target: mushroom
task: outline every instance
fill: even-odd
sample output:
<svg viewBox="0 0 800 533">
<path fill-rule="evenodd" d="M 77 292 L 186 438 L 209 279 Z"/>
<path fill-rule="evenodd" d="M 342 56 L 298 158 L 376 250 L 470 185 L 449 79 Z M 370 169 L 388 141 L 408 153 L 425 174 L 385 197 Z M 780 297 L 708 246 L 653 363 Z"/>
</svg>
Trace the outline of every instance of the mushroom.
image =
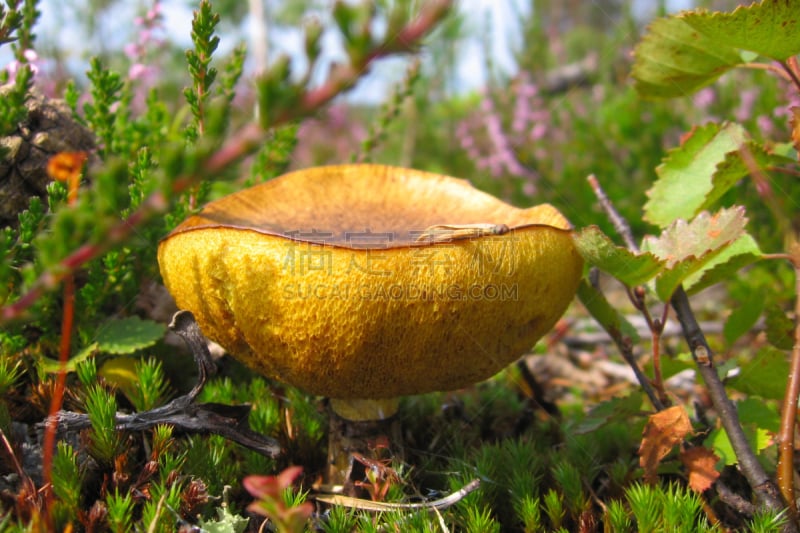
<svg viewBox="0 0 800 533">
<path fill-rule="evenodd" d="M 159 244 L 158 259 L 164 281 L 180 308 L 193 312 L 204 334 L 257 372 L 329 399 L 334 412 L 345 419 L 359 421 L 385 419 L 395 413 L 400 396 L 462 388 L 491 377 L 532 347 L 562 315 L 576 291 L 583 263 L 573 243 L 568 221 L 550 204 L 520 210 L 478 190 L 464 180 L 406 168 L 358 164 L 303 169 L 211 202 L 199 213 L 188 218 Z"/>
</svg>

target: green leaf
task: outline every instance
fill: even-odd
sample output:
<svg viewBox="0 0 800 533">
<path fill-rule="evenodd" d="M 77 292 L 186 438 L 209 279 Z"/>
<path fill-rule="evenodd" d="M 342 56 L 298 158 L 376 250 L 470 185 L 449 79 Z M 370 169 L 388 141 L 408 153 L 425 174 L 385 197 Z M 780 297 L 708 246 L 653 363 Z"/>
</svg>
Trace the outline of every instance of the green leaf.
<svg viewBox="0 0 800 533">
<path fill-rule="evenodd" d="M 727 280 L 743 267 L 759 260 L 763 256 L 756 242 L 749 234 L 745 234 L 722 250 L 719 254 L 709 260 L 703 268 L 685 278 L 683 282 L 684 288 L 689 295 L 695 294 L 716 283 Z"/>
<path fill-rule="evenodd" d="M 785 381 L 789 373 L 789 362 L 786 353 L 770 346 L 765 346 L 751 359 L 741 365 L 739 374 L 730 380 L 730 385 L 740 391 L 765 398 L 778 400 L 784 398 L 786 385 Z"/>
<path fill-rule="evenodd" d="M 165 327 L 161 324 L 148 320 L 141 320 L 137 315 L 125 318 L 111 321 L 104 325 L 97 335 L 97 346 L 100 351 L 115 354 L 128 354 L 155 344 L 165 334 Z"/>
<path fill-rule="evenodd" d="M 629 421 L 630 418 L 641 413 L 644 397 L 641 392 L 636 391 L 624 397 L 617 397 L 599 404 L 591 409 L 583 420 L 569 432 L 572 434 L 585 434 L 594 431 L 612 421 L 617 420 Z"/>
<path fill-rule="evenodd" d="M 765 320 L 766 324 L 766 331 L 767 339 L 772 346 L 782 350 L 792 350 L 794 343 L 795 331 L 795 324 L 781 309 L 774 305 L 768 307 Z"/>
<path fill-rule="evenodd" d="M 727 434 L 723 428 L 718 428 L 711 431 L 711 432 L 704 442 L 704 446 L 712 448 L 716 455 L 723 461 L 725 466 L 729 466 L 736 465 L 738 461 Z M 744 428 L 746 437 L 751 446 L 756 448 L 759 452 L 769 446 L 772 442 L 771 436 L 767 430 L 750 426 Z"/>
<path fill-rule="evenodd" d="M 754 52 L 777 61 L 784 61 L 800 52 L 800 21 L 797 2 L 784 0 L 764 0 L 760 3 L 747 6 L 739 6 L 731 13 L 711 13 L 701 10 L 682 13 L 679 17 L 696 30 L 718 42 L 723 42 L 728 46 Z"/>
<path fill-rule="evenodd" d="M 586 308 L 594 319 L 609 333 L 613 331 L 619 332 L 622 336 L 630 339 L 633 344 L 637 344 L 640 339 L 635 327 L 615 308 L 609 303 L 604 294 L 588 283 L 586 279 L 582 279 L 577 292 L 579 298 L 581 302 Z"/>
<path fill-rule="evenodd" d="M 663 301 L 668 301 L 675 289 L 691 276 L 699 276 L 718 265 L 714 260 L 725 248 L 744 235 L 744 228 L 747 221 L 744 215 L 744 209 L 739 206 L 728 209 L 724 209 L 713 215 L 703 212 L 690 223 L 678 220 L 657 238 L 647 236 L 643 241 L 643 249 L 651 252 L 666 263 L 667 270 L 658 276 L 656 283 L 656 292 Z"/>
<path fill-rule="evenodd" d="M 650 253 L 637 254 L 623 247 L 615 245 L 597 226 L 590 226 L 580 231 L 575 238 L 576 246 L 586 262 L 613 276 L 629 286 L 637 286 L 645 283 L 658 274 L 663 268 L 664 262 L 660 260 Z"/>
<path fill-rule="evenodd" d="M 742 62 L 742 57 L 736 48 L 711 38 L 696 30 L 681 18 L 672 16 L 657 19 L 648 26 L 646 33 L 634 51 L 635 59 L 632 72 L 637 92 L 644 97 L 657 98 L 665 98 L 685 96 L 711 83 L 726 71 Z"/>
<path fill-rule="evenodd" d="M 712 185 L 699 209 L 703 210 L 710 209 L 732 186 L 758 169 L 765 173 L 770 166 L 781 164 L 793 164 L 793 160 L 788 158 L 769 153 L 763 145 L 754 141 L 747 141 L 738 148 L 725 154 L 724 158 L 716 167 L 711 178 Z"/>
<path fill-rule="evenodd" d="M 87 346 L 80 352 L 67 361 L 64 368 L 67 373 L 75 371 L 79 364 L 89 359 L 98 349 L 98 345 L 96 342 Z M 57 373 L 61 370 L 61 366 L 58 360 L 46 358 L 40 358 L 37 362 L 41 370 L 42 371 L 48 373 Z"/>
<path fill-rule="evenodd" d="M 723 336 L 727 345 L 730 346 L 743 335 L 749 331 L 754 325 L 763 311 L 765 303 L 765 290 L 755 290 L 747 295 L 746 299 L 733 308 L 733 310 L 725 322 L 723 329 Z"/>
<path fill-rule="evenodd" d="M 646 204 L 644 219 L 663 228 L 680 218 L 690 219 L 697 215 L 710 201 L 706 199 L 715 191 L 714 178 L 718 165 L 725 161 L 728 153 L 737 150 L 746 139 L 746 132 L 739 124 L 710 124 L 695 128 L 679 147 L 670 151 L 662 163 L 656 169 L 659 178 L 647 193 L 649 199 Z M 724 186 L 728 183 L 720 177 L 719 188 Z M 712 199 L 718 198 L 715 192 Z"/>
<path fill-rule="evenodd" d="M 778 413 L 774 407 L 759 399 L 749 398 L 736 403 L 737 412 L 746 437 L 751 446 L 759 453 L 774 443 L 774 435 L 778 430 L 780 422 Z M 737 461 L 733 448 L 724 429 L 718 428 L 713 430 L 705 440 L 704 445 L 711 447 L 718 456 L 723 460 L 725 465 L 735 465 Z"/>
</svg>

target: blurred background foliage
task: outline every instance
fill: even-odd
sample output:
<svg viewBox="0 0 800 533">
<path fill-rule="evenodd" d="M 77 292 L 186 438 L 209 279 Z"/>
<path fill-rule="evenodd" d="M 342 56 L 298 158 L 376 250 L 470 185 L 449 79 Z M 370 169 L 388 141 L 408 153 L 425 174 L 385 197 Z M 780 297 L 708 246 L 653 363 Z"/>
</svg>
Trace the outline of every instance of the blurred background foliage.
<svg viewBox="0 0 800 533">
<path fill-rule="evenodd" d="M 201 203 L 296 168 L 361 161 L 413 167 L 468 179 L 475 185 L 520 207 L 551 201 L 578 227 L 595 224 L 614 234 L 585 179 L 594 173 L 638 237 L 654 230 L 642 220 L 642 209 L 662 158 L 694 126 L 710 120 L 736 119 L 754 138 L 768 142 L 788 138 L 788 87 L 763 71 L 731 72 L 696 94 L 664 103 L 643 100 L 634 92 L 629 76 L 633 49 L 650 19 L 676 9 L 678 2 L 619 0 L 496 0 L 492 2 L 464 2 L 426 39 L 417 69 L 412 58 L 385 60 L 354 89 L 311 117 L 276 129 L 270 142 L 222 180 L 206 182 L 184 198 L 167 216 L 140 226 L 127 243 L 86 264 L 79 274 L 78 308 L 74 352 L 98 351 L 96 375 L 104 376 L 104 363 L 121 355 L 95 346 L 110 319 L 138 315 L 165 323 L 172 311 L 159 288 L 154 244 Z M 117 198 L 117 214 L 127 215 L 159 184 L 155 168 L 191 163 L 160 147 L 194 145 L 192 112 L 182 94 L 193 82 L 186 64 L 190 25 L 177 29 L 172 23 L 190 17 L 197 1 L 49 0 L 41 2 L 43 28 L 36 27 L 34 86 L 46 96 L 66 99 L 78 116 L 97 132 L 100 119 L 85 114 L 85 103 L 102 100 L 119 102 L 107 110 L 115 123 L 107 151 L 104 171 L 94 177 L 98 199 Z M 278 464 L 229 447 L 218 437 L 181 444 L 187 470 L 205 479 L 213 496 L 246 473 L 271 472 L 292 462 L 320 468 L 324 429 L 314 402 L 297 391 L 268 386 L 234 363 L 204 393 L 206 401 L 241 402 L 260 396 L 251 416 L 254 428 L 280 440 L 291 453 Z M 222 136 L 253 120 L 256 100 L 253 77 L 271 64 L 276 53 L 303 49 L 297 27 L 315 17 L 323 27 L 331 26 L 330 0 L 264 0 L 258 24 L 253 25 L 254 2 L 215 0 L 220 44 L 214 63 L 221 79 L 236 82 L 237 45 L 247 43 L 248 55 L 223 127 L 211 128 L 211 135 Z M 0 333 L 0 349 L 11 355 L 14 378 L 0 408 L 0 425 L 5 431 L 13 421 L 39 422 L 46 412 L 52 390 L 52 376 L 28 364 L 57 354 L 62 303 L 56 292 L 39 299 L 28 322 L 16 322 Z M 122 349 L 122 355 L 152 356 L 161 361 L 170 386 L 153 386 L 158 398 L 191 387 L 187 358 L 174 357 L 175 345 L 168 342 Z M 770 286 L 769 303 L 787 300 L 792 282 L 788 269 L 774 265 L 753 267 L 749 276 L 731 280 L 730 296 L 744 302 L 753 288 Z M 770 215 L 745 180 L 735 198 L 746 205 L 752 233 L 765 252 L 783 247 Z M 460 440 L 502 441 L 506 434 L 493 426 L 475 435 L 439 434 L 447 458 L 430 459 L 430 471 L 452 471 L 470 446 Z M 408 401 L 410 433 L 420 437 L 440 426 L 429 421 L 447 415 L 440 401 L 445 395 Z M 509 404 L 520 400 L 502 375 L 499 390 L 478 390 L 473 419 L 497 425 L 504 413 L 490 413 L 507 394 Z M 10 276 L 18 287 L 28 285 L 43 270 L 30 246 L 15 250 L 14 265 L 27 265 Z M 46 227 L 44 207 L 34 201 L 20 219 L 20 241 L 26 246 Z M 615 453 L 635 446 L 641 432 L 625 423 L 608 429 Z M 788 203 L 800 195 L 796 177 L 775 173 L 773 186 Z M 634 460 L 624 455 L 612 488 L 621 495 L 623 485 L 636 477 Z M 376 0 L 381 14 L 398 5 L 411 12 L 419 11 L 422 0 Z M 733 9 L 740 2 L 701 0 L 680 3 L 681 8 Z M 51 206 L 63 206 L 67 193 L 60 184 L 51 184 L 47 197 Z M 502 34 L 489 13 L 502 13 L 515 20 L 514 31 Z M 89 217 L 59 231 L 77 235 L 103 220 Z M 67 238 L 62 249 L 38 250 L 43 264 L 70 251 Z M 333 36 L 321 40 L 333 61 L 342 45 Z M 552 444 L 578 442 L 551 427 Z M 532 441 L 540 438 L 538 422 L 525 427 Z M 65 406 L 80 410 L 82 400 L 76 391 Z M 293 415 L 300 421 L 296 434 L 285 427 Z M 124 409 L 136 405 L 133 397 L 119 397 Z M 324 80 L 329 62 L 311 77 Z M 526 408 L 515 404 L 508 410 L 515 417 Z M 465 482 L 475 456 L 463 464 Z M 425 471 L 424 457 L 417 457 L 420 472 Z M 598 457 L 595 467 L 613 460 Z"/>
</svg>

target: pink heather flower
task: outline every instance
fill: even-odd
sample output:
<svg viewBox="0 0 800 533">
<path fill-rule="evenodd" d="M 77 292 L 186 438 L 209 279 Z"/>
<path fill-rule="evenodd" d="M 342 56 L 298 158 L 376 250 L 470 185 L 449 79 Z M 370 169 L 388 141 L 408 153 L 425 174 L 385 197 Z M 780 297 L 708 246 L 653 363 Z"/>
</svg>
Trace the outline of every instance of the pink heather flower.
<svg viewBox="0 0 800 533">
<path fill-rule="evenodd" d="M 743 122 L 751 117 L 754 104 L 760 92 L 758 89 L 747 89 L 740 92 L 740 103 L 737 109 L 735 110 L 734 115 L 737 121 Z"/>
<path fill-rule="evenodd" d="M 34 77 L 39 72 L 39 68 L 38 64 L 41 63 L 36 52 L 31 49 L 27 49 L 22 53 Z M 17 72 L 19 71 L 23 63 L 15 60 L 7 65 L 6 69 L 9 74 L 9 81 L 13 82 L 15 80 Z"/>
<path fill-rule="evenodd" d="M 694 106 L 700 109 L 705 110 L 713 104 L 716 98 L 715 93 L 713 88 L 709 87 L 706 87 L 694 94 L 693 102 Z"/>
<path fill-rule="evenodd" d="M 128 78 L 132 80 L 144 78 L 154 69 L 141 63 L 134 63 L 129 69 L 128 74 Z"/>
<path fill-rule="evenodd" d="M 533 197 L 536 193 L 537 189 L 535 184 L 534 183 L 530 181 L 526 181 L 523 186 L 522 190 L 523 194 L 524 194 L 529 197 Z"/>
<path fill-rule="evenodd" d="M 538 122 L 530 131 L 529 138 L 533 141 L 540 140 L 547 134 L 548 128 L 546 124 L 542 122 Z"/>
<path fill-rule="evenodd" d="M 764 138 L 768 139 L 773 138 L 776 133 L 775 125 L 771 117 L 762 114 L 757 117 L 756 122 L 757 126 L 761 133 Z"/>
</svg>

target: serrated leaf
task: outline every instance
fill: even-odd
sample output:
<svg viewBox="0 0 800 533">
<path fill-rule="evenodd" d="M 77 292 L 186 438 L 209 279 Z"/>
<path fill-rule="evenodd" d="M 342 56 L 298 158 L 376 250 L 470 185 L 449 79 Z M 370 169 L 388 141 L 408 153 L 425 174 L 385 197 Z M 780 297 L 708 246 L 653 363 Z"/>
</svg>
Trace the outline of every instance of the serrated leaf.
<svg viewBox="0 0 800 533">
<path fill-rule="evenodd" d="M 653 253 L 656 257 L 664 261 L 667 269 L 656 278 L 656 292 L 663 301 L 667 301 L 678 286 L 691 275 L 699 273 L 714 265 L 712 260 L 728 246 L 743 235 L 747 220 L 744 216 L 744 208 L 736 206 L 729 209 L 723 209 L 714 215 L 704 212 L 697 216 L 692 222 L 688 223 L 683 220 L 678 220 L 657 238 L 649 236 L 644 239 L 642 248 Z"/>
<path fill-rule="evenodd" d="M 749 234 L 745 234 L 722 250 L 719 254 L 709 259 L 702 268 L 684 279 L 683 284 L 684 288 L 689 295 L 695 294 L 708 287 L 721 281 L 728 280 L 736 272 L 742 268 L 759 260 L 763 256 L 756 242 Z"/>
<path fill-rule="evenodd" d="M 638 343 L 640 339 L 637 331 L 621 313 L 609 303 L 604 294 L 588 283 L 586 279 L 582 279 L 578 289 L 577 294 L 581 302 L 595 320 L 608 332 L 617 331 L 624 337 L 628 337 L 634 345 Z"/>
<path fill-rule="evenodd" d="M 763 0 L 761 3 L 738 7 L 731 13 L 710 13 L 704 10 L 699 10 L 682 13 L 679 17 L 696 30 L 717 42 L 723 42 L 729 46 L 751 51 L 777 61 L 784 61 L 800 52 L 800 18 L 798 14 L 798 5 L 795 1 L 779 0 Z"/>
<path fill-rule="evenodd" d="M 767 339 L 772 346 L 782 350 L 791 350 L 794 345 L 794 336 L 795 324 L 781 309 L 776 306 L 769 306 L 767 310 L 765 321 Z"/>
<path fill-rule="evenodd" d="M 698 31 L 681 18 L 674 16 L 655 19 L 648 27 L 644 36 L 634 50 L 635 61 L 632 70 L 632 76 L 635 81 L 635 88 L 641 96 L 653 98 L 665 98 L 686 96 L 711 83 L 727 70 L 741 63 L 743 59 L 736 48 L 709 37 Z"/>
<path fill-rule="evenodd" d="M 623 247 L 615 245 L 597 226 L 591 226 L 584 229 L 576 235 L 575 240 L 577 248 L 587 263 L 613 276 L 628 286 L 637 286 L 645 283 L 654 277 L 664 268 L 663 262 L 650 253 L 637 254 Z"/>
<path fill-rule="evenodd" d="M 765 290 L 755 290 L 750 293 L 739 305 L 735 306 L 726 321 L 723 327 L 723 336 L 727 345 L 730 346 L 753 327 L 764 309 L 765 301 Z"/>
<path fill-rule="evenodd" d="M 100 351 L 113 354 L 129 354 L 152 345 L 162 338 L 165 332 L 165 326 L 156 322 L 148 320 L 142 320 L 136 316 L 133 316 L 107 322 L 98 333 L 96 341 Z"/>
<path fill-rule="evenodd" d="M 739 374 L 730 380 L 730 385 L 739 391 L 769 399 L 782 399 L 785 394 L 786 385 L 785 381 L 789 373 L 789 362 L 786 353 L 770 346 L 765 346 L 751 359 L 741 365 Z"/>
<path fill-rule="evenodd" d="M 646 220 L 663 228 L 680 218 L 690 219 L 697 215 L 708 203 L 706 199 L 714 190 L 713 178 L 719 164 L 725 161 L 728 153 L 737 150 L 748 137 L 742 126 L 735 124 L 720 124 L 710 123 L 704 126 L 695 128 L 679 147 L 670 151 L 656 170 L 659 177 L 651 189 L 647 191 L 648 200 L 644 207 Z"/>
</svg>

